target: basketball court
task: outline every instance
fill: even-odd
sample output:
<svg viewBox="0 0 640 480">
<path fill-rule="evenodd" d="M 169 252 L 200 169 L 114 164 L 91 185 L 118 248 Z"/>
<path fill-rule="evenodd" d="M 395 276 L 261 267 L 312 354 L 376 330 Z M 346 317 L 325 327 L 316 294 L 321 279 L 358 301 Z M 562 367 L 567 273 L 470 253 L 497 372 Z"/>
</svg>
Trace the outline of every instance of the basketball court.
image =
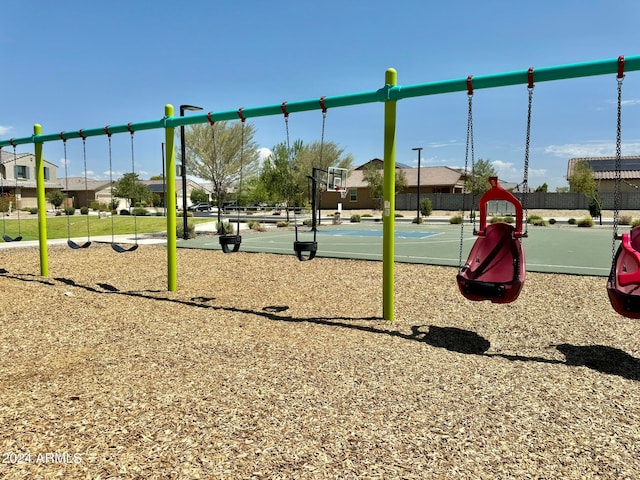
<svg viewBox="0 0 640 480">
<path fill-rule="evenodd" d="M 542 227 L 529 226 L 528 237 L 522 239 L 528 271 L 599 276 L 607 277 L 610 270 L 612 250 L 612 230 L 605 227 L 581 228 L 574 226 L 555 226 Z M 396 221 L 395 230 L 395 261 L 399 262 L 449 266 L 457 267 L 460 263 L 461 226 L 442 223 L 426 223 L 419 225 Z M 317 230 L 318 257 L 345 258 L 382 261 L 382 222 L 343 223 L 339 225 L 326 224 L 324 220 Z M 243 232 L 240 252 L 264 252 L 289 255 L 295 260 L 293 245 L 295 234 L 294 228 L 279 228 L 273 227 L 264 232 Z M 213 235 L 178 242 L 179 248 L 221 249 L 217 236 Z M 464 263 L 475 239 L 472 225 L 465 225 L 462 241 L 462 262 Z M 302 241 L 313 241 L 313 235 L 309 227 L 298 227 L 298 238 Z"/>
</svg>

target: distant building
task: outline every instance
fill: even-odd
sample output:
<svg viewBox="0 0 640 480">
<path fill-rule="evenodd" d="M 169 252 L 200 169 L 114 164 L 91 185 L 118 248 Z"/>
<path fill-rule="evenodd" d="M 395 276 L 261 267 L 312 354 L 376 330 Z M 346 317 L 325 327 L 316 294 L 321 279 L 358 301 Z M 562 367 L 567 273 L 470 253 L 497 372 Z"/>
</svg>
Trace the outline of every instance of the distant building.
<svg viewBox="0 0 640 480">
<path fill-rule="evenodd" d="M 598 190 L 600 193 L 609 192 L 614 192 L 615 187 L 616 171 L 615 167 L 616 156 L 607 156 L 605 157 L 594 157 L 572 158 L 568 161 L 567 176 L 567 180 L 571 177 L 577 164 L 581 162 L 585 162 L 587 166 L 593 170 L 595 179 L 598 184 Z M 623 192 L 636 192 L 640 187 L 640 156 L 621 156 L 621 170 L 620 175 L 621 181 L 620 190 Z"/>
<path fill-rule="evenodd" d="M 28 153 L 16 153 L 0 150 L 0 195 L 15 195 L 17 205 L 12 206 L 14 209 L 37 208 L 36 170 L 35 165 L 35 155 Z M 57 165 L 44 160 L 44 169 L 45 191 L 62 188 L 57 177 Z"/>
</svg>

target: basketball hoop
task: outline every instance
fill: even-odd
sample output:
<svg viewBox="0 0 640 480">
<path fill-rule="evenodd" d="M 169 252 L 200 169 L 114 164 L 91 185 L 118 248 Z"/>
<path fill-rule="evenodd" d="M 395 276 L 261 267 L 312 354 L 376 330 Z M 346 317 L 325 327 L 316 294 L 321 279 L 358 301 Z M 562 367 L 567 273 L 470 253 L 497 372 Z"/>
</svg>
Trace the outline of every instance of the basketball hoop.
<svg viewBox="0 0 640 480">
<path fill-rule="evenodd" d="M 336 191 L 339 192 L 342 199 L 346 198 L 346 197 L 348 193 L 348 189 L 345 187 L 336 187 Z"/>
</svg>

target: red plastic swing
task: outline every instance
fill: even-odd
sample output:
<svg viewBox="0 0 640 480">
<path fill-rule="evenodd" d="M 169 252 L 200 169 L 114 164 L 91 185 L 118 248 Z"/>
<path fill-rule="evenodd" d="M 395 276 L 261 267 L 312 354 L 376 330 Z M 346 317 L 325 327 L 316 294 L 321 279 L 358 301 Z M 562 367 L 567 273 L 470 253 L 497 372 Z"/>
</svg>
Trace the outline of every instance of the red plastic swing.
<svg viewBox="0 0 640 480">
<path fill-rule="evenodd" d="M 465 298 L 474 301 L 489 300 L 494 303 L 509 303 L 516 300 L 523 286 L 526 275 L 525 256 L 521 241 L 522 236 L 523 210 L 521 202 L 510 192 L 503 189 L 498 183 L 497 177 L 489 177 L 491 187 L 481 198 L 479 202 L 480 218 L 480 230 L 466 262 L 457 276 L 457 281 L 460 291 Z M 495 200 L 502 200 L 513 204 L 516 212 L 516 226 L 501 222 L 487 225 L 487 202 Z"/>
<path fill-rule="evenodd" d="M 621 234 L 621 242 L 614 259 L 612 270 L 607 283 L 607 291 L 612 306 L 617 313 L 629 318 L 640 319 L 640 226 L 636 226 L 628 233 Z"/>
</svg>

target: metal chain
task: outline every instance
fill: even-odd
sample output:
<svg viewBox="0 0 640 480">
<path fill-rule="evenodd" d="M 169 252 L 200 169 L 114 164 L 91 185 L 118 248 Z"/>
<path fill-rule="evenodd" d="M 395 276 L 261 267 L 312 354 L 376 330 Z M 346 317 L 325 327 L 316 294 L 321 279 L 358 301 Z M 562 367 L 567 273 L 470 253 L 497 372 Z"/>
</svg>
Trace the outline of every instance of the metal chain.
<svg viewBox="0 0 640 480">
<path fill-rule="evenodd" d="M 525 232 L 522 232 L 523 236 L 527 236 L 528 226 L 528 195 L 529 191 L 528 182 L 529 158 L 530 154 L 530 140 L 532 108 L 532 103 L 534 87 L 528 87 L 528 102 L 527 125 L 526 129 L 525 152 L 524 164 L 523 183 L 522 203 L 524 215 L 524 228 Z"/>
<path fill-rule="evenodd" d="M 612 247 L 612 267 L 610 275 L 610 280 L 615 280 L 613 277 L 615 265 L 616 247 L 616 242 L 618 239 L 619 211 L 621 199 L 621 190 L 620 186 L 621 182 L 621 129 L 622 107 L 622 84 L 624 76 L 617 78 L 617 117 L 616 140 L 615 175 L 614 202 L 613 228 Z"/>
<path fill-rule="evenodd" d="M 471 147 L 472 167 L 472 171 L 474 164 L 473 133 L 472 104 L 473 94 L 468 94 L 468 114 L 467 131 L 465 151 L 465 165 L 464 169 L 465 181 L 468 182 L 468 166 L 469 152 Z M 462 217 L 460 233 L 459 254 L 459 262 L 458 269 L 462 269 L 463 248 L 464 232 L 464 223 L 465 202 L 467 198 L 467 189 L 465 185 L 463 197 Z M 473 216 L 473 205 L 475 202 L 472 187 L 472 200 L 471 213 Z M 475 215 L 474 217 L 474 231 L 475 229 Z"/>
</svg>

